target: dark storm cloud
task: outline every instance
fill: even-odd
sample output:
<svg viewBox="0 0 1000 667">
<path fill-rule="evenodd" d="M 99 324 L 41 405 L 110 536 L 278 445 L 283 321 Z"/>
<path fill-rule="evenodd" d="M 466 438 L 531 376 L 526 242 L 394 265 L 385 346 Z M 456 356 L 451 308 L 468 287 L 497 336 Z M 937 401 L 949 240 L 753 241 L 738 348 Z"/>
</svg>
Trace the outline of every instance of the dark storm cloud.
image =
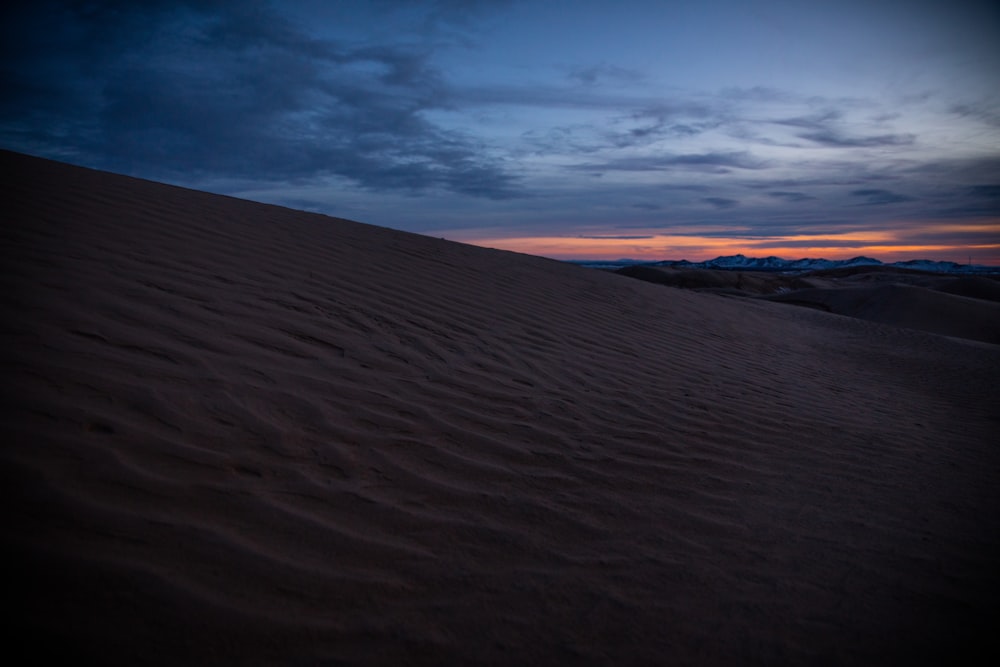
<svg viewBox="0 0 1000 667">
<path fill-rule="evenodd" d="M 438 72 L 428 64 L 428 54 L 416 47 L 391 45 L 352 47 L 310 37 L 260 3 L 189 2 L 131 3 L 39 3 L 36 15 L 22 9 L 12 17 L 25 24 L 48 23 L 61 38 L 38 46 L 25 41 L 6 42 L 4 62 L 19 64 L 2 70 L 4 101 L 0 109 L 0 131 L 5 142 L 40 153 L 73 152 L 78 161 L 99 167 L 166 178 L 222 175 L 276 182 L 334 175 L 373 189 L 401 189 L 415 192 L 438 188 L 479 197 L 504 198 L 517 194 L 516 178 L 469 136 L 440 128 L 426 119 L 424 112 L 447 105 L 447 92 Z M 9 37 L 18 29 L 5 20 Z"/>
<path fill-rule="evenodd" d="M 861 205 L 878 205 L 898 203 L 912 201 L 912 197 L 892 192 L 888 190 L 880 189 L 857 189 L 850 192 L 853 197 L 858 197 L 866 199 Z"/>
</svg>

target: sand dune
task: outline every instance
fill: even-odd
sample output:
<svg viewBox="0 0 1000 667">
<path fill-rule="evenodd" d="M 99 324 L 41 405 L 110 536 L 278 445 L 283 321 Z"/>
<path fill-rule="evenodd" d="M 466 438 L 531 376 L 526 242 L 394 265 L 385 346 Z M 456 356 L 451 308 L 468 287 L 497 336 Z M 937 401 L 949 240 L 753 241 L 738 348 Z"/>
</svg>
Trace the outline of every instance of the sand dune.
<svg viewBox="0 0 1000 667">
<path fill-rule="evenodd" d="M 980 644 L 991 650 L 1000 577 L 1000 451 L 996 446 L 1000 347 L 773 303 L 675 290 L 544 259 L 485 249 L 3 153 L 4 448 L 5 552 L 12 559 L 11 652 L 23 647 L 40 662 L 59 653 L 98 664 L 877 664 L 961 660 Z"/>
<path fill-rule="evenodd" d="M 989 293 L 987 288 L 993 281 L 983 279 L 978 282 L 947 282 L 940 291 L 906 284 L 887 284 L 870 287 L 813 288 L 767 297 L 771 300 L 813 307 L 834 313 L 899 326 L 996 344 L 1000 344 L 1000 303 L 959 295 L 963 292 Z"/>
<path fill-rule="evenodd" d="M 819 279 L 785 275 L 775 272 L 749 271 L 715 269 L 694 269 L 665 266 L 652 266 L 639 264 L 621 268 L 615 273 L 653 283 L 697 291 L 744 296 L 769 295 L 789 290 L 832 285 L 829 281 Z"/>
<path fill-rule="evenodd" d="M 734 296 L 763 298 L 776 302 L 810 307 L 836 314 L 946 335 L 1000 344 L 1000 281 L 991 276 L 947 276 L 883 266 L 866 266 L 817 271 L 799 275 L 788 275 L 774 272 L 697 269 L 636 265 L 622 268 L 616 273 L 648 282 L 702 292 Z"/>
<path fill-rule="evenodd" d="M 959 277 L 952 280 L 941 280 L 940 284 L 928 286 L 939 291 L 960 296 L 996 302 L 1000 302 L 1000 280 L 982 277 L 969 276 L 965 277 Z"/>
</svg>

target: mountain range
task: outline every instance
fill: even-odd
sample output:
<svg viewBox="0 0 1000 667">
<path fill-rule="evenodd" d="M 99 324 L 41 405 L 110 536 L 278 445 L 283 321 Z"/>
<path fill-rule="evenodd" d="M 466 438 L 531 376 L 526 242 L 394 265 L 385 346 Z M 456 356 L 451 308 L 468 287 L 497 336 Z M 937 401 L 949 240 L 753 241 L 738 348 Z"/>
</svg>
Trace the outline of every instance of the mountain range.
<svg viewBox="0 0 1000 667">
<path fill-rule="evenodd" d="M 618 261 L 594 262 L 576 262 L 584 265 L 596 268 L 619 268 L 626 265 L 640 264 L 663 267 L 788 272 L 802 273 L 812 271 L 865 266 L 878 266 L 937 273 L 958 274 L 988 274 L 1000 272 L 1000 267 L 957 263 L 949 261 L 939 261 L 923 259 L 885 263 L 870 257 L 860 256 L 844 260 L 835 260 L 808 258 L 789 260 L 773 256 L 759 258 L 736 254 L 698 262 L 691 262 L 687 260 L 666 260 L 650 262 L 623 259 Z"/>
</svg>

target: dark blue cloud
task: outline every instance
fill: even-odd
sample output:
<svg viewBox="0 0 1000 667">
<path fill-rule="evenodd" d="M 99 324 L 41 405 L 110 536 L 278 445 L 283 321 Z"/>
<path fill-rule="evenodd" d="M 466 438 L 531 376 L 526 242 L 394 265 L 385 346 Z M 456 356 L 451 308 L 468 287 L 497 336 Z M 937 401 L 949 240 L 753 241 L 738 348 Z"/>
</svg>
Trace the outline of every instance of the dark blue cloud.
<svg viewBox="0 0 1000 667">
<path fill-rule="evenodd" d="M 719 209 L 727 209 L 732 208 L 739 203 L 737 200 L 720 197 L 707 197 L 700 200 L 710 204 Z"/>
<path fill-rule="evenodd" d="M 768 196 L 790 202 L 799 202 L 813 200 L 817 198 L 800 192 L 788 191 L 771 191 L 766 193 Z"/>
<path fill-rule="evenodd" d="M 995 217 L 1000 216 L 1000 184 L 981 184 L 964 187 L 948 187 L 939 189 L 927 211 L 933 215 L 951 218 L 978 217 Z"/>
<path fill-rule="evenodd" d="M 841 120 L 844 115 L 842 111 L 837 109 L 829 108 L 823 111 L 807 115 L 776 119 L 770 121 L 776 124 L 806 129 L 812 131 L 818 131 L 825 130 Z"/>
<path fill-rule="evenodd" d="M 310 37 L 263 3 L 183 2 L 171 3 L 69 2 L 38 6 L 49 18 L 22 11 L 16 18 L 27 23 L 53 22 L 68 39 L 39 47 L 23 41 L 5 46 L 7 61 L 20 63 L 1 72 L 4 102 L 0 109 L 0 137 L 6 144 L 42 154 L 61 152 L 91 166 L 167 179 L 199 175 L 222 175 L 276 182 L 337 176 L 374 190 L 399 189 L 415 193 L 436 189 L 489 198 L 506 198 L 519 194 L 518 176 L 483 150 L 479 141 L 429 122 L 424 112 L 448 105 L 447 88 L 423 49 L 399 45 L 352 46 Z"/>
<path fill-rule="evenodd" d="M 568 169 L 597 172 L 610 171 L 663 171 L 668 170 L 717 171 L 733 168 L 748 170 L 764 169 L 767 163 L 745 151 L 735 151 L 733 152 L 722 152 L 679 154 L 666 153 L 658 155 L 630 157 L 624 157 L 597 163 L 588 163 L 572 165 Z"/>
<path fill-rule="evenodd" d="M 876 147 L 899 146 L 913 144 L 916 138 L 914 134 L 890 134 L 859 136 L 849 136 L 833 130 L 823 130 L 823 131 L 800 133 L 798 137 L 831 147 L 849 148 L 862 147 Z"/>
<path fill-rule="evenodd" d="M 778 119 L 771 121 L 776 124 L 801 129 L 795 136 L 825 146 L 838 148 L 883 147 L 903 146 L 913 144 L 916 140 L 916 135 L 911 133 L 886 133 L 871 135 L 859 135 L 850 133 L 843 127 L 845 115 L 843 110 L 836 108 L 829 108 L 824 111 L 809 115 Z M 884 118 L 881 122 L 885 122 L 889 118 Z"/>
<path fill-rule="evenodd" d="M 978 198 L 984 198 L 992 200 L 1000 200 L 1000 184 L 990 184 L 986 185 L 978 185 L 970 186 L 967 191 L 970 196 Z"/>
<path fill-rule="evenodd" d="M 882 189 L 857 189 L 850 192 L 851 196 L 865 199 L 862 205 L 879 205 L 899 203 L 913 201 L 914 198 Z"/>
<path fill-rule="evenodd" d="M 995 127 L 1000 127 L 1000 113 L 995 102 L 991 103 L 985 100 L 978 100 L 973 102 L 961 103 L 952 105 L 949 110 L 953 113 L 961 117 L 970 117 L 979 120 L 988 125 Z"/>
<path fill-rule="evenodd" d="M 980 231 L 956 230 L 947 230 L 931 232 L 926 232 L 918 230 L 910 230 L 907 234 L 908 241 L 916 244 L 929 245 L 958 243 L 972 246 L 997 243 L 996 231 L 985 229 Z"/>
</svg>

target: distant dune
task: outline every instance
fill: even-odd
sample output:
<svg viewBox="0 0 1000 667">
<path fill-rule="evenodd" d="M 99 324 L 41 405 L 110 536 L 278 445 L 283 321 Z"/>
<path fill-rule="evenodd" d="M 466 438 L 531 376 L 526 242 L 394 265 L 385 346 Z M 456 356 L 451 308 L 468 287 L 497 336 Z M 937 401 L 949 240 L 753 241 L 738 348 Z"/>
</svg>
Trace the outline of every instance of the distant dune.
<svg viewBox="0 0 1000 667">
<path fill-rule="evenodd" d="M 933 289 L 943 292 L 971 298 L 1000 302 L 1000 280 L 978 277 L 960 277 L 952 279 L 947 278 L 939 279 Z"/>
<path fill-rule="evenodd" d="M 834 313 L 899 326 L 996 344 L 1000 344 L 1000 303 L 904 284 L 886 284 L 870 287 L 804 289 L 768 298 L 774 301 L 814 307 Z M 970 291 L 966 285 L 955 285 L 955 291 Z"/>
<path fill-rule="evenodd" d="M 8 558 L 8 652 L 34 662 L 108 665 L 559 664 L 961 664 L 982 649 L 986 663 L 1000 658 L 994 636 L 1000 576 L 999 346 L 766 301 L 671 289 L 604 272 L 98 172 L 3 152 L 3 301 L 5 554 Z M 932 303 L 928 288 L 874 288 L 884 313 L 899 296 L 916 311 Z"/>
<path fill-rule="evenodd" d="M 824 311 L 896 326 L 1000 344 L 1000 281 L 996 277 L 944 275 L 885 266 L 865 266 L 820 270 L 794 275 L 771 272 L 677 268 L 636 265 L 620 269 L 616 273 L 657 284 L 719 294 L 764 298 L 776 302 L 816 308 Z"/>
</svg>

